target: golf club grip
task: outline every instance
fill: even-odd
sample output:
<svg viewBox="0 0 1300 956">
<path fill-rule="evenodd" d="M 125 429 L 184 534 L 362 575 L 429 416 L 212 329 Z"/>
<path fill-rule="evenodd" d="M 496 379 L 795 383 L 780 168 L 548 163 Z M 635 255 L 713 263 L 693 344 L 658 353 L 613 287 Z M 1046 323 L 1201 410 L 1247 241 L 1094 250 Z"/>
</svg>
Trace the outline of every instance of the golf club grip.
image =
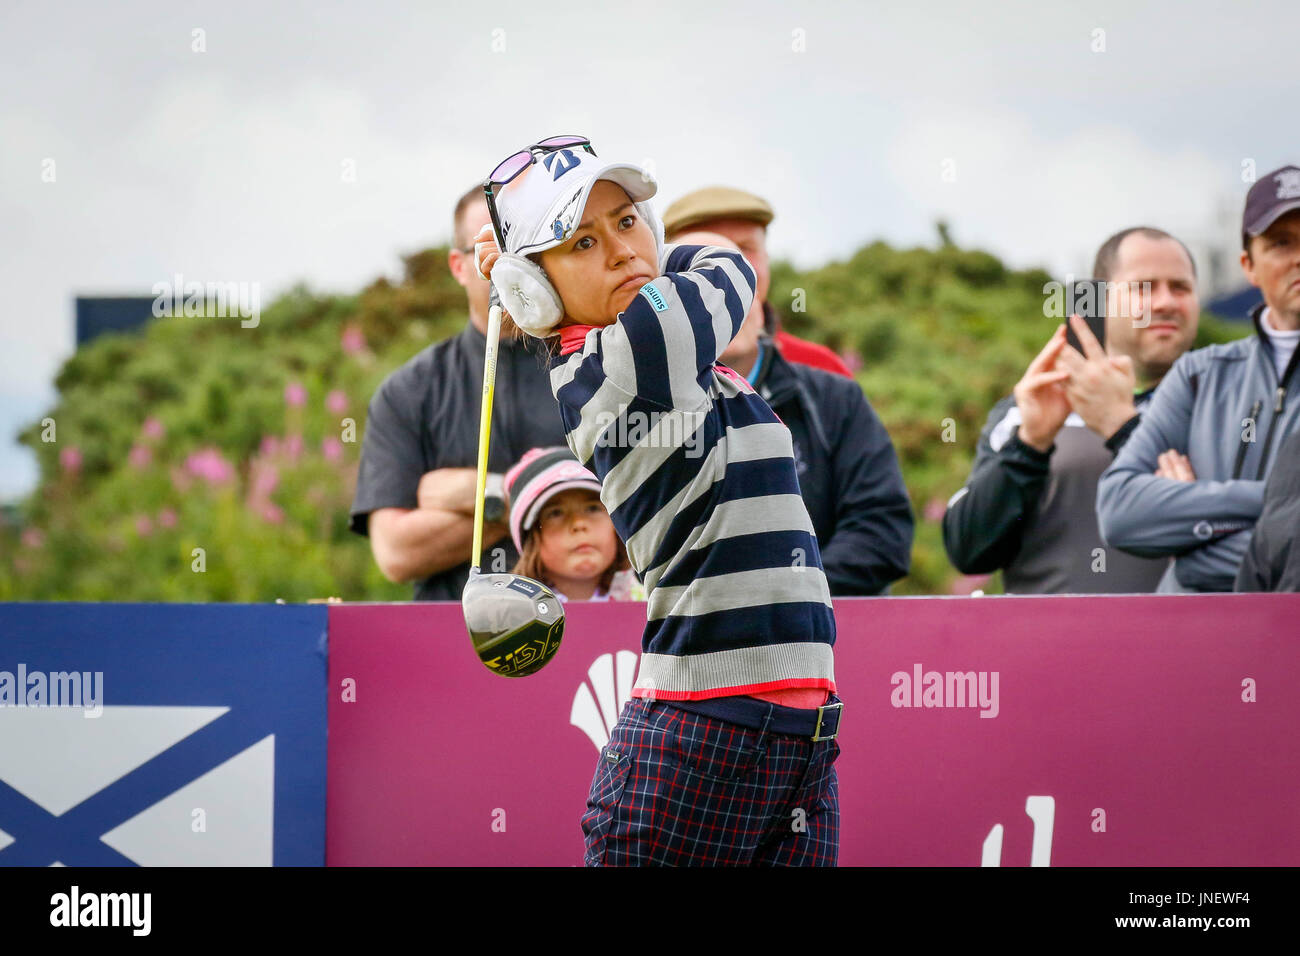
<svg viewBox="0 0 1300 956">
<path fill-rule="evenodd" d="M 491 292 L 484 364 L 484 378 L 481 409 L 472 560 L 472 568 L 481 568 L 481 562 L 486 483 L 492 407 L 496 368 L 496 355 L 502 317 L 502 310 L 494 288 Z"/>
</svg>

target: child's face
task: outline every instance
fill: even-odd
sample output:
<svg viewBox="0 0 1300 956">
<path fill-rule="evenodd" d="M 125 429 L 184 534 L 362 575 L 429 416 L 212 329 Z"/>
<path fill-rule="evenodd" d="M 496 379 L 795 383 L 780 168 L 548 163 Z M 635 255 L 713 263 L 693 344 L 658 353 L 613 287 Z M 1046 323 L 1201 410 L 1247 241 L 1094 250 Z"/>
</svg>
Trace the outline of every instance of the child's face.
<svg viewBox="0 0 1300 956">
<path fill-rule="evenodd" d="M 557 579 L 586 580 L 597 578 L 614 562 L 616 555 L 616 533 L 606 510 L 596 493 L 588 489 L 570 489 L 555 495 L 546 502 L 538 518 L 537 531 L 540 535 L 540 558 L 542 563 Z"/>
<path fill-rule="evenodd" d="M 607 180 L 599 180 L 591 190 L 579 226 L 569 240 L 540 254 L 540 263 L 561 298 L 565 312 L 564 324 L 603 326 L 612 324 L 627 307 L 644 284 L 658 275 L 655 235 L 621 186 Z"/>
</svg>

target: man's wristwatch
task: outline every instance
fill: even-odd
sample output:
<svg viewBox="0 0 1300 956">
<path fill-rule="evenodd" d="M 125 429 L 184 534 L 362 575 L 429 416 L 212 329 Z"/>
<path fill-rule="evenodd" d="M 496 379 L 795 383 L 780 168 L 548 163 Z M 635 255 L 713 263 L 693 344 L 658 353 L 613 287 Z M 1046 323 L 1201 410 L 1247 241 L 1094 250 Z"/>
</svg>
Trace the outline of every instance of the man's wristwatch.
<svg viewBox="0 0 1300 956">
<path fill-rule="evenodd" d="M 504 522 L 507 512 L 504 490 L 504 476 L 497 473 L 488 473 L 486 480 L 484 511 L 484 521 L 490 523 L 499 523 Z"/>
</svg>

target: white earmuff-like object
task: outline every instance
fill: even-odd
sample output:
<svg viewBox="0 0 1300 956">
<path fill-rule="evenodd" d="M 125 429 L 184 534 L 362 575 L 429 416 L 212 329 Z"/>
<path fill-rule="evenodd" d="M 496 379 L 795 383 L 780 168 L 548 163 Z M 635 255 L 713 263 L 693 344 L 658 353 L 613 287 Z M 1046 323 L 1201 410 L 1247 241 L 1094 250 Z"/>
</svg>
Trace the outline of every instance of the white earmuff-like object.
<svg viewBox="0 0 1300 956">
<path fill-rule="evenodd" d="M 635 202 L 635 206 L 645 222 L 649 225 L 655 237 L 656 247 L 656 266 L 659 274 L 662 274 L 665 266 L 664 259 L 665 246 L 664 227 L 661 220 L 655 212 L 649 201 Z"/>
<path fill-rule="evenodd" d="M 503 253 L 492 267 L 491 281 L 499 296 L 503 307 L 517 326 L 528 334 L 541 339 L 551 335 L 564 314 L 563 306 L 558 295 L 540 266 L 525 257 Z"/>
</svg>

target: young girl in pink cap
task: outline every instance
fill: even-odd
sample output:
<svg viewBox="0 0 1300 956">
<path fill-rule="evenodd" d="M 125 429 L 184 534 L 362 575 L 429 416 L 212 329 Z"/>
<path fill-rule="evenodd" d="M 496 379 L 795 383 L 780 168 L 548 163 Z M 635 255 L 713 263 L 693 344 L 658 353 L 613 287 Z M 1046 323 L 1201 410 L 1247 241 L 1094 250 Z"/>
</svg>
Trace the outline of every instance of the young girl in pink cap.
<svg viewBox="0 0 1300 956">
<path fill-rule="evenodd" d="M 592 472 L 581 466 L 567 447 L 533 448 L 504 476 L 510 507 L 510 532 L 521 558 L 513 571 L 539 581 L 551 588 L 562 601 L 644 600 L 644 594 L 630 568 L 627 553 L 600 498 L 600 482 Z"/>
</svg>

